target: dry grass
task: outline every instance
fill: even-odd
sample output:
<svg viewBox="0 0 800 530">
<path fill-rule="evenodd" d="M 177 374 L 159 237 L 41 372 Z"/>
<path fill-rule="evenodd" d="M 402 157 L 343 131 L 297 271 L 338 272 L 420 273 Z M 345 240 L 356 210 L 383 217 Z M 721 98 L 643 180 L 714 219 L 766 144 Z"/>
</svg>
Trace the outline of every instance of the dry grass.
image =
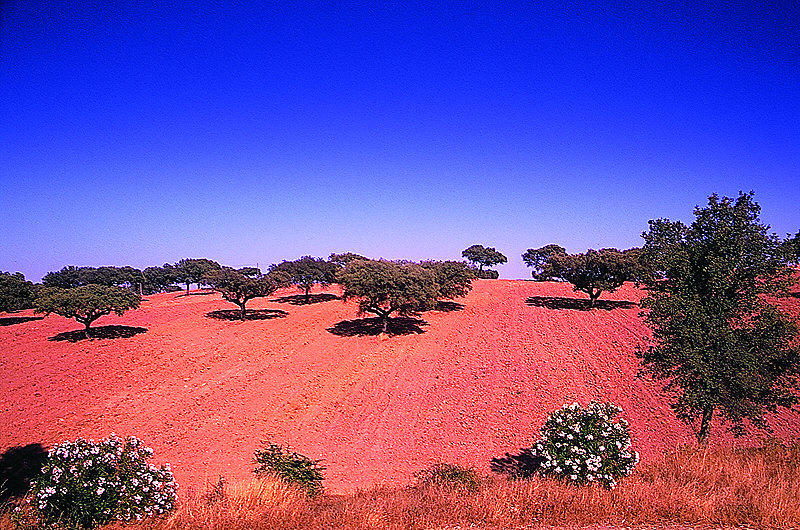
<svg viewBox="0 0 800 530">
<path fill-rule="evenodd" d="M 789 447 L 772 444 L 759 449 L 714 449 L 709 451 L 682 449 L 666 455 L 661 461 L 642 466 L 611 492 L 598 487 L 575 488 L 552 480 L 509 481 L 500 477 L 486 477 L 475 492 L 462 487 L 431 486 L 362 491 L 349 495 L 325 495 L 310 499 L 302 491 L 271 479 L 261 479 L 231 487 L 218 485 L 203 495 L 194 495 L 183 502 L 176 513 L 166 519 L 149 521 L 132 527 L 144 530 L 236 529 L 396 529 L 515 528 L 603 526 L 647 527 L 671 525 L 800 529 L 800 444 Z M 12 528 L 6 517 L 0 524 L 0 530 Z"/>
</svg>

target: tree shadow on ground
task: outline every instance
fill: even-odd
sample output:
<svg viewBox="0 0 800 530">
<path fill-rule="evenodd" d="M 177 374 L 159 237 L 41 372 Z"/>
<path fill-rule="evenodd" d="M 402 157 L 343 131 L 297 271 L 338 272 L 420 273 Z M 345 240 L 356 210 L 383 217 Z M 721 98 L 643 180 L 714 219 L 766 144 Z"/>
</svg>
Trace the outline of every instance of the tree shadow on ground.
<svg viewBox="0 0 800 530">
<path fill-rule="evenodd" d="M 437 303 L 436 310 L 442 312 L 447 312 L 460 311 L 464 309 L 465 305 L 452 301 L 438 301 Z"/>
<path fill-rule="evenodd" d="M 0 513 L 4 508 L 7 501 L 24 496 L 29 490 L 31 481 L 40 474 L 42 466 L 47 458 L 48 452 L 41 444 L 35 443 L 24 446 L 16 446 L 8 449 L 0 455 Z"/>
<path fill-rule="evenodd" d="M 142 327 L 138 327 L 118 325 L 108 325 L 89 328 L 88 333 L 88 338 L 93 340 L 96 339 L 106 339 L 129 338 L 141 333 L 145 333 L 149 329 Z M 47 339 L 50 341 L 61 341 L 76 342 L 87 339 L 85 330 L 73 330 L 75 331 L 63 332 Z"/>
<path fill-rule="evenodd" d="M 521 449 L 520 453 L 516 454 L 505 453 L 505 456 L 493 458 L 490 464 L 490 468 L 492 472 L 506 475 L 510 478 L 528 478 L 534 475 L 544 461 L 544 458 L 533 454 L 530 449 Z"/>
<path fill-rule="evenodd" d="M 31 321 L 41 320 L 45 317 L 42 316 L 20 316 L 16 317 L 4 317 L 0 318 L 0 326 L 7 326 L 19 324 Z"/>
<path fill-rule="evenodd" d="M 796 298 L 800 298 L 800 292 L 791 292 L 793 293 L 789 293 L 789 296 Z"/>
<path fill-rule="evenodd" d="M 251 309 L 246 311 L 245 320 L 267 320 L 275 318 L 283 318 L 289 315 L 287 312 L 282 310 L 268 309 Z M 206 313 L 205 317 L 215 319 L 232 321 L 241 320 L 241 311 L 237 309 L 238 310 L 217 310 Z"/>
<path fill-rule="evenodd" d="M 286 303 L 293 305 L 307 305 L 325 302 L 335 300 L 340 300 L 339 296 L 329 293 L 320 293 L 316 294 L 310 294 L 307 302 L 304 294 L 285 296 L 270 300 L 271 302 Z"/>
<path fill-rule="evenodd" d="M 332 327 L 326 330 L 334 335 L 343 336 L 377 336 L 383 333 L 382 320 L 376 317 L 351 320 L 347 320 L 339 322 Z M 426 321 L 420 319 L 404 317 L 389 318 L 387 334 L 393 336 L 399 335 L 420 334 L 426 332 L 421 328 L 428 325 Z"/>
<path fill-rule="evenodd" d="M 195 296 L 202 296 L 211 295 L 215 293 L 217 291 L 211 290 L 200 290 L 202 291 L 191 292 L 187 294 L 185 291 L 181 294 L 176 297 L 180 298 L 178 297 Z"/>
<path fill-rule="evenodd" d="M 585 299 L 550 296 L 532 296 L 526 299 L 526 304 L 535 307 L 543 307 L 556 310 L 566 309 L 588 311 L 592 309 L 612 310 L 620 308 L 627 309 L 634 307 L 636 303 L 628 301 L 604 300 L 596 300 L 593 308 L 589 307 L 590 299 Z"/>
</svg>

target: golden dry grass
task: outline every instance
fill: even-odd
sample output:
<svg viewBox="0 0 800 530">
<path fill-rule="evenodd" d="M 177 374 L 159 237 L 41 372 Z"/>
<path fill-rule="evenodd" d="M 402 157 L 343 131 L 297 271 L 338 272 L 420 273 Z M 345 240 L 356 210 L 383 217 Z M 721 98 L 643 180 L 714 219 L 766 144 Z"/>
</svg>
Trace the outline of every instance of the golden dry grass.
<svg viewBox="0 0 800 530">
<path fill-rule="evenodd" d="M 641 466 L 612 492 L 596 487 L 572 487 L 554 480 L 537 479 L 513 481 L 500 477 L 486 477 L 476 491 L 455 487 L 436 486 L 374 489 L 347 495 L 324 495 L 310 499 L 302 491 L 269 478 L 226 487 L 219 485 L 205 494 L 189 496 L 171 516 L 124 527 L 145 530 L 244 529 L 341 529 L 416 530 L 468 528 L 501 529 L 555 527 L 634 527 L 649 528 L 670 526 L 701 527 L 800 528 L 800 444 L 788 447 L 775 443 L 756 449 L 716 448 L 708 451 L 684 448 L 666 455 L 659 461 Z M 0 524 L 0 530 L 13 528 L 6 516 Z"/>
</svg>

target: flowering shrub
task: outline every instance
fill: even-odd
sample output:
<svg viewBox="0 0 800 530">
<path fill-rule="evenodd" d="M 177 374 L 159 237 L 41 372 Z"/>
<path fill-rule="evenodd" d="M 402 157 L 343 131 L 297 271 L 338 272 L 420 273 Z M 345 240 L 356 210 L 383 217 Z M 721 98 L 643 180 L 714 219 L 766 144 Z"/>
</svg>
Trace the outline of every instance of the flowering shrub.
<svg viewBox="0 0 800 530">
<path fill-rule="evenodd" d="M 612 404 L 592 401 L 585 409 L 577 403 L 564 406 L 550 415 L 541 430 L 541 439 L 530 449 L 534 456 L 541 458 L 542 462 L 538 470 L 540 474 L 564 479 L 581 485 L 593 482 L 599 483 L 612 490 L 617 484 L 617 480 L 630 474 L 639 460 L 639 453 L 630 451 L 631 441 L 627 423 L 623 418 L 618 422 L 612 422 L 612 418 L 623 409 Z"/>
<path fill-rule="evenodd" d="M 63 442 L 52 449 L 39 477 L 31 484 L 30 511 L 28 515 L 45 525 L 54 523 L 75 528 L 93 528 L 115 519 L 126 521 L 166 513 L 175 507 L 177 496 L 177 487 L 168 464 L 160 468 L 145 462 L 154 453 L 138 439 L 132 436 L 122 440 L 112 434 L 110 438 L 97 442 L 81 439 Z"/>
</svg>

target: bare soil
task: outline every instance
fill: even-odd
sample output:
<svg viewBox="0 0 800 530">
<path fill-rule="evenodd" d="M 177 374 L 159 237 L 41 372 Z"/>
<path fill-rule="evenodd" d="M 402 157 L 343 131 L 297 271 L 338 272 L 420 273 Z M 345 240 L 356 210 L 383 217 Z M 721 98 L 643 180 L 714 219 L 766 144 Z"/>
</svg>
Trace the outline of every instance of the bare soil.
<svg viewBox="0 0 800 530">
<path fill-rule="evenodd" d="M 487 473 L 492 459 L 531 445 L 548 413 L 570 401 L 609 400 L 623 407 L 623 417 L 630 421 L 635 448 L 648 460 L 694 439 L 689 428 L 675 419 L 659 383 L 637 377 L 638 362 L 634 352 L 649 334 L 639 315 L 641 292 L 630 284 L 602 298 L 600 308 L 586 311 L 585 298 L 563 283 L 480 279 L 467 297 L 412 319 L 396 321 L 393 335 L 377 335 L 375 322 L 357 320 L 355 304 L 339 301 L 337 288 L 314 292 L 311 304 L 301 304 L 294 290 L 250 302 L 254 317 L 246 321 L 228 319 L 235 308 L 215 293 L 196 291 L 152 295 L 138 310 L 97 320 L 94 338 L 86 341 L 78 323 L 55 315 L 33 320 L 30 311 L 0 316 L 0 454 L 12 448 L 39 444 L 45 448 L 67 439 L 135 435 L 155 450 L 156 462 L 169 462 L 183 491 L 202 489 L 222 476 L 231 483 L 251 477 L 253 453 L 265 439 L 325 461 L 327 491 L 346 492 L 375 485 L 404 485 L 413 480 L 413 473 L 437 461 L 472 465 Z M 787 440 L 800 434 L 800 414 L 788 412 L 769 418 L 775 436 Z M 758 445 L 758 434 L 736 440 L 715 424 L 711 444 Z M 800 300 L 796 295 L 782 303 L 797 316 Z"/>
</svg>

